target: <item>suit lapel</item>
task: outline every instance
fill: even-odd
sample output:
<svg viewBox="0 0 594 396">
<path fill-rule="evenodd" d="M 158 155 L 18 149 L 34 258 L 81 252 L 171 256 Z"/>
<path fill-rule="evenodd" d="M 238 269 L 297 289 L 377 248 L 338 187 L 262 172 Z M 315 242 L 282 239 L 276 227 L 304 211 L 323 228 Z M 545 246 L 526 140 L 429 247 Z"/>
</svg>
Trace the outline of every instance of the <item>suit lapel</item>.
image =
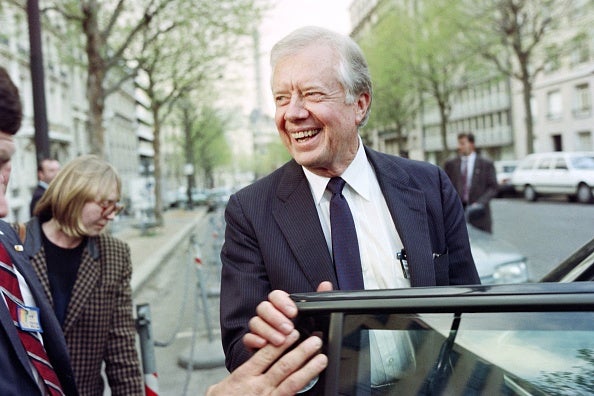
<svg viewBox="0 0 594 396">
<path fill-rule="evenodd" d="M 433 265 L 431 239 L 427 216 L 425 197 L 423 192 L 410 186 L 410 175 L 397 166 L 395 162 L 371 150 L 365 150 L 376 172 L 377 178 L 399 235 L 406 251 L 411 274 L 411 286 L 435 285 L 435 271 Z"/>
<path fill-rule="evenodd" d="M 336 288 L 337 280 L 332 261 L 320 223 L 318 215 L 307 180 L 300 166 L 292 160 L 284 174 L 277 191 L 278 200 L 273 209 L 273 215 L 285 239 L 289 245 L 298 263 L 314 290 L 315 290 L 321 281 L 330 280 Z"/>
<path fill-rule="evenodd" d="M 53 307 L 53 297 L 51 293 L 50 285 L 45 257 L 45 252 L 43 247 L 31 258 L 31 263 L 34 268 L 37 275 L 41 283 L 44 292 Z"/>
<path fill-rule="evenodd" d="M 101 267 L 100 257 L 93 258 L 90 252 L 91 250 L 89 244 L 98 243 L 98 240 L 94 238 L 89 238 L 87 244 L 82 254 L 81 263 L 68 306 L 66 316 L 64 323 L 64 333 L 67 334 L 69 330 L 87 305 L 87 301 L 96 288 L 95 286 L 100 279 Z"/>
</svg>

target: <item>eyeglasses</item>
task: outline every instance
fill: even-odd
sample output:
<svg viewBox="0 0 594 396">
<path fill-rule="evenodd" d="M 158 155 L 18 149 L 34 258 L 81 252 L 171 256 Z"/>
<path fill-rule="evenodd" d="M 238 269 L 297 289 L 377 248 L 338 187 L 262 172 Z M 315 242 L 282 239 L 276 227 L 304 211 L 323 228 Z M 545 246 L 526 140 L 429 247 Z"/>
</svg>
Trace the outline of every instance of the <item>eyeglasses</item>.
<svg viewBox="0 0 594 396">
<path fill-rule="evenodd" d="M 107 217 L 105 216 L 110 216 L 113 212 L 116 216 L 117 215 L 124 209 L 123 205 L 116 201 L 110 200 L 104 200 L 100 201 L 93 201 L 102 208 L 102 216 Z"/>
</svg>

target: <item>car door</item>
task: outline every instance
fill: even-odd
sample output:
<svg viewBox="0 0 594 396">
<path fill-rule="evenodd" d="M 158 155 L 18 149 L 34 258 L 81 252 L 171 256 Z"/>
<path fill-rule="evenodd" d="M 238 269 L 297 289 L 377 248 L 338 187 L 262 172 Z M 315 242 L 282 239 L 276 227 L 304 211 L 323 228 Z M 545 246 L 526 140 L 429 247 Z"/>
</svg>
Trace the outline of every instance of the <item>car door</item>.
<svg viewBox="0 0 594 396">
<path fill-rule="evenodd" d="M 411 288 L 407 289 L 297 294 L 292 296 L 299 308 L 298 328 L 304 336 L 314 332 L 321 334 L 324 341 L 324 351 L 329 357 L 328 367 L 309 394 L 324 395 L 467 395 L 471 394 L 510 395 L 594 394 L 594 290 L 588 282 L 458 287 Z M 375 345 L 373 333 L 381 334 L 381 345 Z M 403 356 L 394 352 L 403 349 L 412 351 Z M 373 383 L 373 379 L 384 379 L 386 383 Z"/>
<path fill-rule="evenodd" d="M 564 156 L 560 156 L 551 159 L 551 164 L 549 180 L 550 185 L 549 188 L 551 194 L 570 194 L 575 193 L 576 187 L 568 165 L 567 160 Z"/>
</svg>

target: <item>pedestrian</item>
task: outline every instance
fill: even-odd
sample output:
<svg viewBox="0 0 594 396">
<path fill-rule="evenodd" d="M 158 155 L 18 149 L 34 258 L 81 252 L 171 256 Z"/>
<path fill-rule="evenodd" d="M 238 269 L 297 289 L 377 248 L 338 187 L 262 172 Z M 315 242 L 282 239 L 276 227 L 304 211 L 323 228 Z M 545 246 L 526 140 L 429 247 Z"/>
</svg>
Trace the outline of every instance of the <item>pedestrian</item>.
<svg viewBox="0 0 594 396">
<path fill-rule="evenodd" d="M 227 204 L 225 240 L 222 250 L 221 318 L 222 336 L 228 370 L 233 370 L 251 356 L 252 351 L 271 342 L 276 345 L 284 341 L 293 327 L 284 320 L 276 332 L 270 332 L 276 325 L 259 319 L 250 320 L 259 304 L 275 289 L 290 293 L 334 289 L 374 289 L 480 283 L 471 253 L 462 205 L 446 173 L 435 165 L 380 153 L 364 145 L 358 131 L 367 121 L 372 100 L 372 86 L 367 64 L 359 47 L 350 37 L 317 27 L 304 27 L 296 30 L 277 43 L 271 51 L 272 93 L 276 108 L 275 122 L 280 137 L 293 159 L 275 171 L 232 195 Z M 352 221 L 344 204 L 345 199 L 351 213 Z M 338 185 L 343 190 L 331 192 Z"/>
<path fill-rule="evenodd" d="M 56 175 L 60 169 L 60 163 L 56 159 L 50 158 L 43 158 L 39 163 L 37 171 L 38 183 L 35 190 L 33 192 L 30 204 L 30 216 L 33 216 L 34 209 L 36 204 L 46 190 L 49 184 L 53 179 Z"/>
<path fill-rule="evenodd" d="M 492 161 L 478 154 L 475 147 L 475 136 L 471 133 L 461 133 L 457 135 L 458 145 L 458 156 L 450 159 L 444 164 L 444 169 L 454 185 L 468 215 L 468 220 L 470 224 L 488 233 L 492 233 L 492 220 L 490 206 L 490 200 L 498 194 L 498 187 L 495 168 Z"/>
<path fill-rule="evenodd" d="M 0 220 L 0 287 L 2 298 L 0 306 L 0 387 L 2 395 L 78 395 L 64 337 L 59 324 L 45 295 L 41 284 L 31 266 L 16 233 L 7 222 Z M 20 128 L 22 117 L 22 109 L 19 92 L 4 68 L 0 66 L 0 217 L 5 217 L 8 213 L 8 203 L 6 199 L 6 189 L 10 176 L 11 158 L 15 150 L 13 138 Z"/>
<path fill-rule="evenodd" d="M 121 180 L 115 168 L 95 155 L 83 155 L 71 161 L 59 172 L 37 204 L 34 215 L 26 225 L 25 249 L 51 303 L 63 330 L 69 350 L 78 389 L 82 394 L 103 396 L 105 384 L 100 372 L 104 363 L 106 377 L 113 395 L 143 395 L 143 383 L 135 340 L 136 333 L 132 311 L 131 288 L 130 284 L 132 269 L 130 251 L 128 245 L 104 232 L 108 224 L 120 212 Z"/>
</svg>

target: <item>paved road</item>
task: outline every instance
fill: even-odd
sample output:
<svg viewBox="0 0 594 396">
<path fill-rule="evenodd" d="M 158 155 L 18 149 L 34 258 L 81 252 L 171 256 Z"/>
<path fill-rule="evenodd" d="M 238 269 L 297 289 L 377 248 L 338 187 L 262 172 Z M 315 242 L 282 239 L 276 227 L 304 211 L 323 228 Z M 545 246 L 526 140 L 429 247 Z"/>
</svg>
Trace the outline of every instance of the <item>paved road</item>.
<svg viewBox="0 0 594 396">
<path fill-rule="evenodd" d="M 587 205 L 552 199 L 529 202 L 522 199 L 496 199 L 491 202 L 494 222 L 494 235 L 511 243 L 517 247 L 520 252 L 527 256 L 532 279 L 539 279 L 572 253 L 594 237 L 594 204 Z"/>
</svg>

